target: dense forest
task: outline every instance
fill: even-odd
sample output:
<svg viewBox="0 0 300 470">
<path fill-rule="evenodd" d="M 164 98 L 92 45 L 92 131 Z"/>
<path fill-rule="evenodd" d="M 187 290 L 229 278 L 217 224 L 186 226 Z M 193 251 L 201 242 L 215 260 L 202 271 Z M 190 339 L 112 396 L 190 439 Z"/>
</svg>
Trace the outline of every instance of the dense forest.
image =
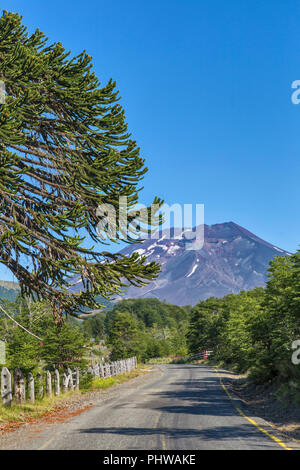
<svg viewBox="0 0 300 470">
<path fill-rule="evenodd" d="M 113 347 L 113 357 L 117 359 L 123 352 L 119 348 L 125 343 L 124 339 L 127 335 L 127 331 L 131 328 L 131 334 L 137 346 L 131 351 L 143 360 L 170 355 L 183 355 L 187 354 L 187 340 L 186 336 L 190 319 L 190 307 L 180 307 L 162 302 L 156 299 L 128 299 L 120 302 L 111 310 L 107 314 L 105 320 L 105 331 L 108 338 L 108 343 Z"/>
<path fill-rule="evenodd" d="M 291 256 L 277 257 L 270 262 L 269 273 L 269 279 L 265 288 L 257 288 L 248 292 L 242 292 L 237 295 L 228 295 L 222 299 L 212 298 L 201 302 L 192 309 L 191 322 L 188 334 L 189 351 L 194 352 L 207 348 L 214 350 L 214 359 L 226 365 L 235 367 L 239 372 L 250 372 L 250 376 L 255 382 L 262 383 L 277 380 L 285 387 L 300 383 L 300 375 L 299 368 L 292 362 L 293 342 L 300 339 L 300 251 Z"/>
<path fill-rule="evenodd" d="M 152 358 L 170 355 L 187 355 L 187 334 L 190 318 L 190 307 L 179 307 L 160 302 L 156 299 L 135 299 L 121 301 L 112 308 L 80 320 L 68 317 L 62 325 L 56 325 L 53 321 L 51 308 L 47 302 L 34 301 L 20 296 L 14 301 L 2 300 L 1 304 L 9 315 L 29 331 L 40 338 L 40 341 L 26 332 L 8 318 L 5 314 L 0 312 L 0 338 L 4 340 L 7 345 L 7 366 L 11 368 L 19 367 L 28 372 L 32 372 L 39 367 L 56 368 L 68 367 L 70 364 L 85 367 L 91 355 L 97 355 L 99 359 L 108 353 L 111 360 L 121 359 L 136 355 L 139 361 L 145 361 Z"/>
</svg>

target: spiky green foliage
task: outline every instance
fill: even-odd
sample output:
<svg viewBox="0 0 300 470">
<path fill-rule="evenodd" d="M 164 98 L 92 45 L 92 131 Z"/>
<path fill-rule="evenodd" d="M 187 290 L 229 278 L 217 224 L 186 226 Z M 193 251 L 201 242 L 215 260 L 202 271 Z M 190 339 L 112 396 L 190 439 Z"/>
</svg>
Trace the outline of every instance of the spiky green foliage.
<svg viewBox="0 0 300 470">
<path fill-rule="evenodd" d="M 55 317 L 59 319 L 63 313 L 75 314 L 83 306 L 94 308 L 100 307 L 93 298 L 99 294 L 108 298 L 127 284 L 143 285 L 157 275 L 159 268 L 155 263 L 145 264 L 145 258 L 139 258 L 137 254 L 127 257 L 96 250 L 83 244 L 84 238 L 100 243 L 96 228 L 99 221 L 97 210 L 99 205 L 107 204 L 115 208 L 117 226 L 116 239 L 119 234 L 119 197 L 127 196 L 128 200 L 128 213 L 127 228 L 134 220 L 133 207 L 138 201 L 139 183 L 147 169 L 135 141 L 130 138 L 123 109 L 118 102 L 119 98 L 115 83 L 112 79 L 103 88 L 92 70 L 91 57 L 84 52 L 72 59 L 60 43 L 50 44 L 44 34 L 38 30 L 29 36 L 18 14 L 4 12 L 0 20 L 0 80 L 4 81 L 7 97 L 0 110 L 0 259 L 15 275 L 24 294 L 47 298 L 52 306 Z M 67 281 L 75 277 L 82 280 L 85 290 L 78 293 L 69 293 Z M 161 200 L 155 199 L 154 203 L 161 206 Z"/>
</svg>

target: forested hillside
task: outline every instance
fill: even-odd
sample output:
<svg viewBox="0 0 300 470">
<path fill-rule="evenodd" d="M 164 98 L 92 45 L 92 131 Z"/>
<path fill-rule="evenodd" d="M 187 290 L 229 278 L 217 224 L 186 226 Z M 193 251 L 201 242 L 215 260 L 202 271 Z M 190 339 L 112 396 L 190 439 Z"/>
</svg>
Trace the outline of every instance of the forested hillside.
<svg viewBox="0 0 300 470">
<path fill-rule="evenodd" d="M 0 284 L 0 299 L 7 299 L 13 301 L 15 300 L 19 293 L 19 290 L 5 287 Z"/>
<path fill-rule="evenodd" d="M 129 357 L 136 355 L 140 361 L 145 361 L 151 358 L 169 355 L 183 355 L 187 354 L 186 336 L 190 318 L 190 309 L 167 304 L 160 302 L 156 299 L 149 299 L 125 300 L 117 304 L 110 310 L 104 310 L 79 321 L 71 317 L 66 318 L 62 325 L 55 325 L 51 317 L 51 308 L 47 302 L 33 301 L 27 298 L 23 299 L 19 296 L 15 301 L 2 300 L 1 305 L 18 323 L 40 338 L 40 341 L 22 329 L 4 314 L 0 311 L 0 337 L 7 343 L 7 364 L 11 367 L 21 367 L 27 372 L 32 371 L 41 365 L 49 367 L 66 367 L 70 363 L 82 364 L 93 354 L 100 358 L 108 352 L 111 360 Z"/>
<path fill-rule="evenodd" d="M 84 320 L 82 327 L 85 332 L 90 332 L 93 336 L 105 338 L 107 342 L 111 347 L 113 352 L 112 357 L 117 358 L 125 355 L 136 354 L 141 360 L 145 360 L 155 357 L 170 355 L 185 355 L 187 352 L 186 335 L 190 319 L 190 315 L 191 307 L 180 307 L 162 302 L 156 299 L 128 299 L 115 304 L 112 309 L 88 319 Z"/>
</svg>

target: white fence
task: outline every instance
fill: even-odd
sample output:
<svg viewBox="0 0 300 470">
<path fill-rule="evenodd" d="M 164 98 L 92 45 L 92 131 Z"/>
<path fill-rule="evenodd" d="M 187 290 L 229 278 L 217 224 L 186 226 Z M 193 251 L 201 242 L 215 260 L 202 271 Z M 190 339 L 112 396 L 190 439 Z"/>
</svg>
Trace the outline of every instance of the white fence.
<svg viewBox="0 0 300 470">
<path fill-rule="evenodd" d="M 114 361 L 116 362 L 102 364 L 98 363 L 92 367 L 91 366 L 87 371 L 97 378 L 105 378 L 129 372 L 137 367 L 137 361 L 136 357 L 132 357 L 124 360 Z"/>
<path fill-rule="evenodd" d="M 209 357 L 213 354 L 213 351 L 207 350 L 205 350 L 193 355 L 192 355 L 187 358 L 190 360 L 203 359 L 207 359 Z"/>
<path fill-rule="evenodd" d="M 69 368 L 61 375 L 56 368 L 52 374 L 48 369 L 44 376 L 38 373 L 35 380 L 31 373 L 28 374 L 26 380 L 21 370 L 17 368 L 12 375 L 7 368 L 3 367 L 1 373 L 1 397 L 3 406 L 11 406 L 13 401 L 18 404 L 23 404 L 27 401 L 34 403 L 37 396 L 40 400 L 45 394 L 50 397 L 53 395 L 57 396 L 70 390 L 79 390 L 80 386 L 80 372 L 78 368 L 73 371 Z M 136 357 L 126 359 L 104 364 L 97 364 L 93 367 L 89 368 L 87 372 L 92 374 L 96 378 L 106 378 L 122 374 L 129 372 L 137 367 L 137 361 Z"/>
</svg>

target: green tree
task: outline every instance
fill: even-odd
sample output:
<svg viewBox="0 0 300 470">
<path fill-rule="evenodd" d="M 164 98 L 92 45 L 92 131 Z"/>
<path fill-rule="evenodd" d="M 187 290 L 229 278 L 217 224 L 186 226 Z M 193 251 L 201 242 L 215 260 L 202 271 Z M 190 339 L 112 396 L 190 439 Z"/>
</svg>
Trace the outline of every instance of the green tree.
<svg viewBox="0 0 300 470">
<path fill-rule="evenodd" d="M 114 315 L 115 311 L 123 312 L 129 312 L 142 322 L 146 328 L 152 328 L 155 324 L 158 329 L 162 329 L 166 327 L 173 328 L 184 327 L 188 325 L 190 318 L 190 309 L 187 307 L 182 307 L 162 302 L 155 298 L 140 298 L 136 299 L 126 299 L 119 302 L 111 309 L 107 313 L 105 321 L 105 328 L 107 332 L 109 329 L 109 324 Z"/>
<path fill-rule="evenodd" d="M 127 299 L 117 303 L 112 309 L 107 312 L 104 322 L 105 332 L 109 336 L 116 316 L 119 312 L 126 313 L 130 313 L 133 318 L 138 321 L 141 336 L 140 341 L 141 346 L 139 359 L 146 360 L 151 358 L 169 355 L 183 355 L 187 354 L 187 346 L 186 333 L 190 319 L 190 307 L 181 307 L 161 302 L 157 299 L 153 298 L 145 299 Z"/>
<path fill-rule="evenodd" d="M 88 342 L 81 332 L 79 326 L 66 321 L 61 325 L 56 325 L 53 321 L 51 307 L 45 302 L 32 302 L 27 299 L 19 298 L 14 302 L 5 302 L 5 309 L 13 318 L 30 332 L 42 339 L 40 340 L 32 336 L 26 331 L 22 329 L 9 319 L 0 314 L 0 333 L 5 340 L 7 345 L 7 366 L 12 369 L 21 368 L 24 373 L 33 372 L 40 368 L 62 368 L 79 366 L 83 367 L 86 363 L 84 356 Z"/>
<path fill-rule="evenodd" d="M 257 288 L 248 292 L 242 292 L 237 295 L 229 295 L 222 299 L 226 307 L 227 313 L 222 325 L 219 336 L 219 345 L 217 351 L 217 357 L 226 363 L 236 366 L 239 371 L 244 372 L 254 366 L 258 357 L 261 353 L 261 343 L 258 335 L 263 336 L 265 331 L 263 327 L 264 321 L 264 310 L 262 306 L 264 298 L 264 288 Z"/>
<path fill-rule="evenodd" d="M 283 382 L 287 382 L 292 378 L 300 379 L 300 369 L 291 363 L 291 359 L 292 351 L 291 347 L 294 340 L 299 340 L 300 336 L 300 251 L 298 250 L 294 255 L 290 256 L 276 257 L 271 261 L 269 269 L 269 279 L 266 286 L 263 305 L 264 309 L 264 322 L 259 329 L 257 327 L 257 335 L 263 349 L 261 354 L 258 359 L 255 374 L 260 381 L 276 378 Z"/>
<path fill-rule="evenodd" d="M 22 329 L 8 318 L 2 314 L 0 321 L 0 332 L 2 324 L 4 328 L 3 337 L 7 344 L 7 366 L 12 369 L 21 368 L 24 373 L 33 372 L 39 364 L 40 356 L 41 341 L 31 335 Z M 19 296 L 15 302 L 3 302 L 5 309 L 15 320 L 29 331 L 38 336 L 44 329 L 43 327 L 45 315 L 49 314 L 49 305 L 47 310 L 47 306 L 43 303 L 31 303 L 28 299 L 24 299 Z"/>
<path fill-rule="evenodd" d="M 43 345 L 41 349 L 40 357 L 46 364 L 47 368 L 56 368 L 58 369 L 70 367 L 72 368 L 77 367 L 83 368 L 87 363 L 84 357 L 86 350 L 86 345 L 87 341 L 82 334 L 78 326 L 74 326 L 65 321 L 63 325 L 55 325 L 48 316 L 48 323 L 43 340 Z"/>
<path fill-rule="evenodd" d="M 115 241 L 124 233 L 124 218 L 119 209 L 119 197 L 127 197 L 127 222 L 128 242 L 132 242 L 132 225 L 137 215 L 133 208 L 138 201 L 139 183 L 147 170 L 139 149 L 128 133 L 124 111 L 120 105 L 115 82 L 111 79 L 103 88 L 92 70 L 91 57 L 84 52 L 71 59 L 61 43 L 49 44 L 44 34 L 38 30 L 29 36 L 19 14 L 4 12 L 0 20 L 0 79 L 4 82 L 7 94 L 5 102 L 0 109 L 0 261 L 10 269 L 18 280 L 23 294 L 47 299 L 52 308 L 55 319 L 59 322 L 63 313 L 75 314 L 83 311 L 82 307 L 100 308 L 94 297 L 101 295 L 108 298 L 127 284 L 143 285 L 158 274 L 159 266 L 154 263 L 146 264 L 146 259 L 135 254 L 127 257 L 83 246 L 84 239 L 99 243 L 97 227 L 102 222 L 101 235 Z M 99 205 L 112 208 L 116 217 L 116 232 L 112 232 L 106 212 L 98 213 Z M 84 290 L 77 292 L 69 289 L 73 277 L 83 282 Z M 147 223 L 150 207 L 142 219 Z M 155 199 L 154 203 L 159 207 L 163 201 Z"/>
<path fill-rule="evenodd" d="M 88 318 L 83 321 L 82 326 L 82 331 L 85 337 L 90 338 L 100 339 L 103 338 L 104 334 L 104 320 L 102 316 L 97 315 L 94 317 Z"/>
<path fill-rule="evenodd" d="M 111 323 L 111 326 L 108 338 L 108 342 L 111 347 L 111 356 L 112 360 L 116 360 L 128 358 L 136 355 L 140 359 L 144 354 L 145 346 L 139 326 L 138 322 L 135 317 L 128 312 L 116 312 L 115 316 Z"/>
<path fill-rule="evenodd" d="M 219 346 L 220 332 L 225 320 L 224 317 L 224 313 L 225 305 L 223 300 L 211 297 L 205 301 L 202 301 L 193 308 L 191 312 L 191 320 L 188 332 L 187 333 L 187 339 L 190 352 L 194 353 L 198 353 L 206 349 L 215 351 Z"/>
</svg>

